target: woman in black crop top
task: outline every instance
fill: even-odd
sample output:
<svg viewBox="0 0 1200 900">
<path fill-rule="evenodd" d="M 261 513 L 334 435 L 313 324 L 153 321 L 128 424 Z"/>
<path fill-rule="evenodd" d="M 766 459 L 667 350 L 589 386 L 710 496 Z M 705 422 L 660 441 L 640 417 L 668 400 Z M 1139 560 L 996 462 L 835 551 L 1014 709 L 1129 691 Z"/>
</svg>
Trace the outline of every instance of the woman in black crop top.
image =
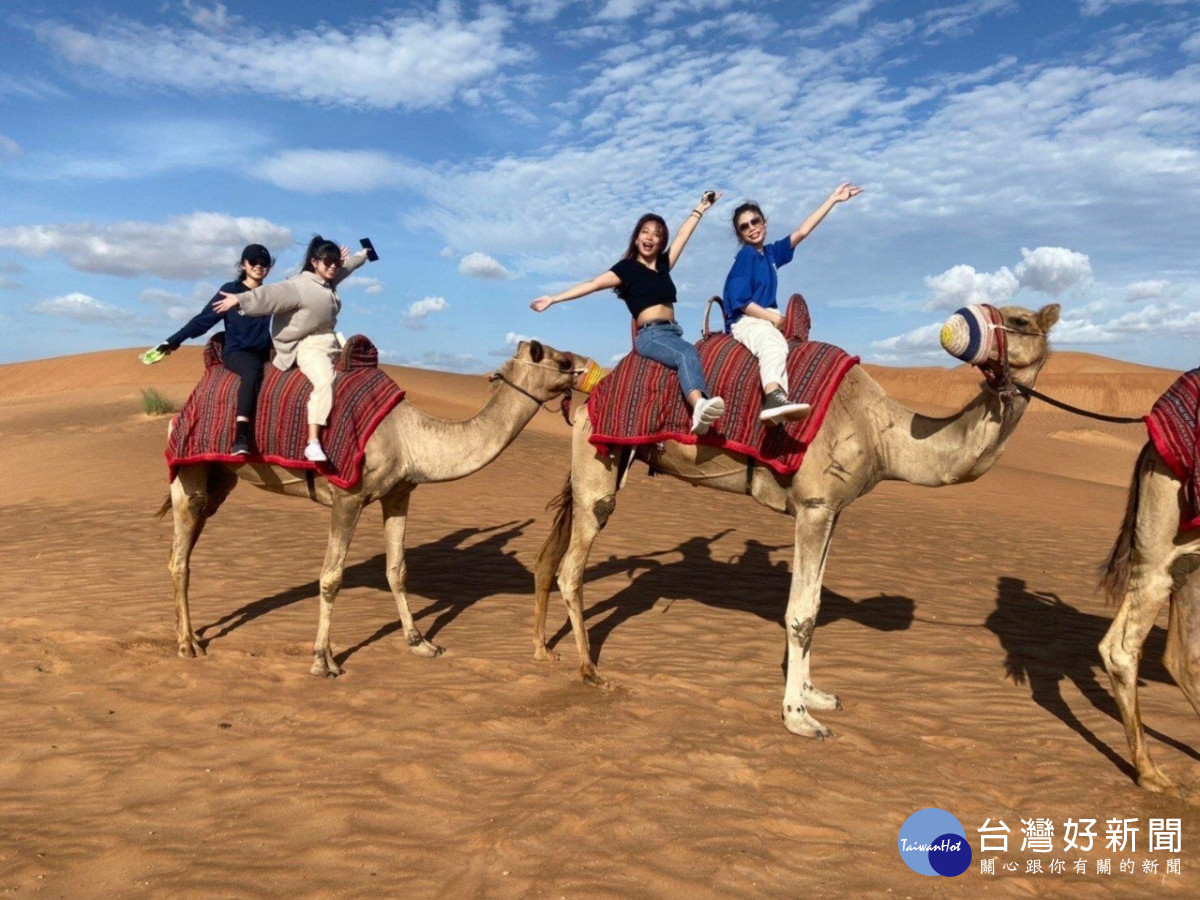
<svg viewBox="0 0 1200 900">
<path fill-rule="evenodd" d="M 684 339 L 682 329 L 675 321 L 673 310 L 677 292 L 670 273 L 703 215 L 722 194 L 707 191 L 680 228 L 674 242 L 667 248 L 669 238 L 666 223 L 660 216 L 650 213 L 642 216 L 633 230 L 627 250 L 623 257 L 606 272 L 555 295 L 540 296 L 529 305 L 540 313 L 556 303 L 576 299 L 603 289 L 613 289 L 626 304 L 636 323 L 635 349 L 638 353 L 677 371 L 682 392 L 693 410 L 691 432 L 697 435 L 705 434 L 711 425 L 724 411 L 724 400 L 719 397 L 708 397 L 706 384 L 696 347 Z"/>
</svg>

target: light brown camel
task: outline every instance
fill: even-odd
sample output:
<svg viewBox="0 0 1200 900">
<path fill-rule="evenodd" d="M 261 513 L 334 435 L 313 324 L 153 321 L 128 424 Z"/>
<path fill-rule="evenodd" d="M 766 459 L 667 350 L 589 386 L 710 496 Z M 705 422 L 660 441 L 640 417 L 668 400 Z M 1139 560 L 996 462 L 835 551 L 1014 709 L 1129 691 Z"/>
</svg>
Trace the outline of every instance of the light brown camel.
<svg viewBox="0 0 1200 900">
<path fill-rule="evenodd" d="M 1137 691 L 1139 667 L 1143 646 L 1163 605 L 1170 601 L 1164 665 L 1193 706 L 1200 714 L 1200 579 L 1193 575 L 1200 566 L 1200 531 L 1180 531 L 1181 513 L 1184 508 L 1183 485 L 1172 473 L 1151 442 L 1146 443 L 1135 466 L 1124 519 L 1102 575 L 1101 586 L 1111 602 L 1121 605 L 1099 648 L 1124 725 L 1139 785 L 1153 792 L 1168 792 L 1178 787 L 1152 760 L 1144 736 Z M 1196 803 L 1199 799 L 1178 788 L 1179 795 Z"/>
<path fill-rule="evenodd" d="M 427 657 L 438 657 L 443 649 L 426 640 L 413 621 L 405 590 L 404 536 L 410 493 L 419 484 L 451 481 L 469 475 L 491 462 L 512 442 L 544 402 L 569 390 L 584 360 L 533 341 L 521 342 L 515 355 L 493 376 L 494 386 L 485 407 L 468 421 L 447 421 L 424 414 L 409 402 L 401 402 L 384 418 L 367 442 L 361 480 L 354 488 L 343 490 L 317 477 L 314 498 L 333 511 L 326 553 L 320 579 L 320 613 L 311 674 L 333 676 L 341 673 L 330 645 L 331 612 L 342 582 L 346 554 L 363 507 L 377 499 L 382 507 L 386 545 L 386 570 L 408 644 L 413 653 Z M 269 491 L 309 498 L 304 471 L 266 464 L 194 464 L 180 469 L 160 514 L 173 509 L 174 539 L 169 565 L 174 588 L 179 656 L 192 657 L 205 651 L 191 624 L 188 597 L 190 556 L 206 522 L 241 479 Z"/>
<path fill-rule="evenodd" d="M 840 709 L 838 697 L 814 688 L 810 674 L 810 646 L 816 624 L 827 553 L 837 519 L 844 508 L 885 480 L 898 480 L 929 487 L 973 481 L 989 470 L 999 457 L 1029 400 L 985 390 L 955 416 L 939 420 L 911 412 L 892 400 L 861 367 L 853 367 L 837 389 L 823 423 L 798 472 L 787 479 L 756 465 L 748 492 L 746 457 L 709 446 L 674 443 L 640 448 L 638 455 L 656 469 L 701 486 L 751 496 L 766 508 L 795 517 L 793 572 L 785 618 L 787 669 L 783 708 L 784 725 L 795 734 L 823 738 L 832 734 L 810 711 Z M 604 683 L 592 660 L 582 612 L 582 580 L 591 545 L 615 508 L 618 475 L 616 457 L 600 457 L 588 440 L 591 430 L 588 415 L 580 413 L 573 432 L 572 469 L 562 493 L 552 504 L 559 504 L 558 516 L 535 564 L 535 659 L 546 659 L 545 624 L 549 592 L 556 572 L 568 611 L 585 682 Z M 1049 352 L 1046 335 L 1059 318 L 1059 305 L 1049 305 L 1036 312 L 1017 307 L 1002 307 L 1012 380 L 1031 387 Z"/>
</svg>

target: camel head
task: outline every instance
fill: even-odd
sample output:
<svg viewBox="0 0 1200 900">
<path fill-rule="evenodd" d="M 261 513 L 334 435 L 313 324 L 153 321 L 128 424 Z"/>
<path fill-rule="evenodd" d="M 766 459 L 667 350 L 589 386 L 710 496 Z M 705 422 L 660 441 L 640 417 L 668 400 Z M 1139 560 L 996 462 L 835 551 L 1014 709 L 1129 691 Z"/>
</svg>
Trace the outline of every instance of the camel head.
<svg viewBox="0 0 1200 900">
<path fill-rule="evenodd" d="M 1035 312 L 1026 308 L 1015 306 L 999 307 L 1006 338 L 1009 366 L 1014 372 L 1034 367 L 1033 372 L 1037 371 L 1045 361 L 1049 353 L 1048 333 L 1059 320 L 1060 304 L 1049 304 Z"/>
<path fill-rule="evenodd" d="M 585 366 L 588 361 L 572 353 L 559 351 L 536 340 L 520 341 L 516 353 L 501 368 L 498 374 L 543 402 L 569 391 L 573 385 L 578 374 Z"/>
</svg>

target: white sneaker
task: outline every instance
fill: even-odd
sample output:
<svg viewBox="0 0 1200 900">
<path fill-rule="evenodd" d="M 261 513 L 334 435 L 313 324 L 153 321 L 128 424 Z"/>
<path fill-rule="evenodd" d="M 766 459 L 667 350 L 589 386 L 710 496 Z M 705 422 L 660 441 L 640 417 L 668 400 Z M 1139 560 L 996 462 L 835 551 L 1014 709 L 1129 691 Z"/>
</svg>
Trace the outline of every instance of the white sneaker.
<svg viewBox="0 0 1200 900">
<path fill-rule="evenodd" d="M 702 435 L 707 433 L 712 423 L 718 419 L 725 412 L 725 405 L 723 399 L 718 397 L 701 398 L 694 407 L 690 432 L 694 435 Z"/>
<path fill-rule="evenodd" d="M 329 461 L 319 440 L 313 440 L 308 442 L 303 452 L 306 459 L 315 462 L 322 462 Z"/>
</svg>

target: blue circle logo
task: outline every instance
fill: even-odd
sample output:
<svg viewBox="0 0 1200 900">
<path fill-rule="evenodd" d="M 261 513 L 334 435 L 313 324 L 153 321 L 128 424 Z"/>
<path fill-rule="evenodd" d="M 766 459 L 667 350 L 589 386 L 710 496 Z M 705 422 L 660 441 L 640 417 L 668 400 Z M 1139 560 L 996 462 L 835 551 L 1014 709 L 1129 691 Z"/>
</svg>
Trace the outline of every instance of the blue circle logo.
<svg viewBox="0 0 1200 900">
<path fill-rule="evenodd" d="M 916 812 L 906 819 L 899 832 L 898 847 L 901 858 L 910 869 L 922 875 L 953 877 L 963 873 L 970 866 L 973 854 L 962 825 L 953 814 L 939 808 L 926 808 Z"/>
</svg>

